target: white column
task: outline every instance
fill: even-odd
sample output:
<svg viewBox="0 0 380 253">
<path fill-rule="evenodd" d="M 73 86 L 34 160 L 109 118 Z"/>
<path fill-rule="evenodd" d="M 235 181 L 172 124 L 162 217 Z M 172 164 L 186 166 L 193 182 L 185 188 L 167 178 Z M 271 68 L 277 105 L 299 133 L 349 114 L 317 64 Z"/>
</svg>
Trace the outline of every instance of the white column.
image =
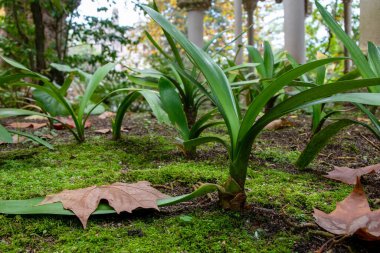
<svg viewBox="0 0 380 253">
<path fill-rule="evenodd" d="M 350 38 L 352 35 L 352 25 L 351 21 L 352 17 L 352 0 L 343 0 L 344 6 L 344 27 L 345 31 Z M 351 60 L 345 60 L 344 71 L 344 73 L 348 73 L 351 67 Z M 344 47 L 344 56 L 349 57 L 349 53 L 346 47 Z"/>
<path fill-rule="evenodd" d="M 285 49 L 300 63 L 305 63 L 306 59 L 305 34 L 305 0 L 283 0 L 284 8 L 284 27 L 285 45 Z"/>
<path fill-rule="evenodd" d="M 235 27 L 235 38 L 241 34 L 242 32 L 243 23 L 242 22 L 242 0 L 234 0 L 234 7 Z M 235 52 L 238 53 L 236 57 L 236 64 L 238 64 L 238 65 L 243 63 L 243 49 L 240 49 L 240 45 L 241 46 L 243 42 L 242 40 L 242 36 L 240 36 L 235 42 Z"/>
<path fill-rule="evenodd" d="M 204 14 L 204 10 L 192 10 L 188 11 L 187 25 L 188 31 L 188 37 L 190 41 L 191 41 L 199 47 L 203 47 L 203 37 L 204 29 L 203 24 Z"/>
<path fill-rule="evenodd" d="M 380 45 L 380 19 L 379 21 L 380 13 L 380 0 L 361 0 L 360 3 L 360 45 L 362 49 L 367 50 L 367 42 L 370 41 L 376 44 L 376 45 Z"/>
</svg>

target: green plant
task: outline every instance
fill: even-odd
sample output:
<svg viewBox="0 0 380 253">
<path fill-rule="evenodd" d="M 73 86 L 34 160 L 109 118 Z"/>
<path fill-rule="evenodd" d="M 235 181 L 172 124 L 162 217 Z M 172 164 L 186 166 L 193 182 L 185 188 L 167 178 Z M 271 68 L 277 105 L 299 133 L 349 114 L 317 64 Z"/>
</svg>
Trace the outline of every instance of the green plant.
<svg viewBox="0 0 380 253">
<path fill-rule="evenodd" d="M 205 129 L 223 123 L 219 121 L 208 122 L 217 114 L 214 109 L 199 117 L 198 113 L 201 106 L 207 101 L 207 96 L 200 90 L 199 71 L 195 68 L 187 67 L 184 59 L 182 59 L 180 51 L 177 47 L 174 40 L 170 34 L 163 30 L 164 34 L 171 49 L 172 55 L 168 54 L 154 39 L 149 32 L 145 32 L 146 36 L 151 43 L 164 58 L 164 65 L 161 70 L 152 69 L 144 70 L 134 70 L 129 74 L 129 78 L 134 84 L 159 91 L 162 109 L 167 113 L 168 120 L 158 118 L 163 122 L 174 127 L 179 134 L 178 145 L 182 150 L 186 156 L 191 157 L 195 155 L 197 145 L 201 144 L 202 140 L 207 140 L 211 138 L 223 142 L 222 140 L 216 137 L 204 137 L 196 142 L 189 143 L 185 145 L 188 141 L 198 138 Z M 119 124 L 115 124 L 115 131 L 114 138 L 120 138 Z M 206 51 L 213 40 L 212 40 L 204 47 Z M 157 5 L 153 5 L 154 9 L 158 11 Z"/>
<path fill-rule="evenodd" d="M 313 136 L 305 149 L 301 154 L 296 164 L 299 168 L 304 168 L 309 165 L 323 147 L 327 145 L 328 141 L 343 129 L 354 124 L 360 125 L 366 128 L 373 133 L 376 138 L 380 139 L 380 125 L 379 121 L 374 114 L 358 101 L 353 101 L 354 103 L 370 120 L 370 124 L 349 119 L 340 119 L 333 123 L 322 129 L 322 127 L 327 118 L 335 114 L 335 112 L 331 112 L 322 117 L 321 116 L 323 107 L 320 105 L 313 105 Z M 316 5 L 324 20 L 329 27 L 344 44 L 350 53 L 352 58 L 358 69 L 358 71 L 353 71 L 342 77 L 341 80 L 346 80 L 353 79 L 358 77 L 357 73 L 360 73 L 363 78 L 369 78 L 380 77 L 380 53 L 378 48 L 372 42 L 368 42 L 368 57 L 365 56 L 353 40 L 347 35 L 326 10 L 317 0 Z M 374 86 L 368 88 L 369 92 L 380 93 L 380 85 Z M 319 76 L 324 75 L 320 73 L 317 76 L 317 85 L 321 83 L 321 79 Z"/>
<path fill-rule="evenodd" d="M 46 77 L 30 70 L 24 66 L 6 57 L 0 57 L 9 64 L 20 71 L 20 74 L 15 74 L 7 77 L 7 81 L 8 85 L 34 88 L 34 89 L 39 91 L 37 99 L 48 114 L 41 114 L 33 111 L 13 109 L 15 115 L 12 115 L 12 110 L 8 108 L 8 116 L 33 115 L 43 115 L 53 120 L 60 121 L 54 117 L 57 113 L 70 115 L 75 125 L 75 131 L 67 126 L 78 142 L 83 142 L 85 139 L 85 124 L 90 113 L 99 105 L 91 106 L 91 98 L 94 92 L 106 75 L 114 68 L 114 64 L 112 63 L 107 64 L 99 68 L 88 80 L 84 94 L 79 103 L 79 107 L 76 111 L 65 97 L 67 90 L 71 84 L 72 78 L 68 78 L 62 87 L 58 87 L 54 84 Z M 41 83 L 40 84 L 36 84 L 29 82 L 24 82 L 23 78 L 28 77 Z"/>
<path fill-rule="evenodd" d="M 257 64 L 255 68 L 259 79 L 257 83 L 255 83 L 253 88 L 251 88 L 250 97 L 251 95 L 251 100 L 256 96 L 275 78 L 281 75 L 286 71 L 290 70 L 292 66 L 284 59 L 285 52 L 281 51 L 274 53 L 270 44 L 268 41 L 264 41 L 264 45 L 263 49 L 264 51 L 262 56 L 259 50 L 253 46 L 247 46 L 247 50 L 252 61 Z M 287 95 L 283 90 L 276 95 L 272 97 L 270 101 L 266 104 L 265 111 L 267 112 L 280 100 L 278 99 Z"/>
<path fill-rule="evenodd" d="M 379 51 L 375 45 L 371 42 L 368 42 L 368 59 L 357 45 L 355 41 L 350 38 L 334 19 L 320 3 L 316 0 L 315 3 L 323 19 L 327 25 L 331 30 L 341 41 L 350 53 L 351 57 L 363 78 L 373 78 L 380 77 L 380 56 Z M 367 89 L 371 92 L 380 92 L 380 85 L 376 86 L 372 86 Z"/>
<path fill-rule="evenodd" d="M 228 150 L 230 161 L 229 172 L 230 176 L 226 183 L 218 188 L 219 192 L 220 202 L 224 208 L 229 208 L 236 209 L 240 208 L 245 201 L 245 192 L 244 188 L 246 177 L 249 156 L 251 152 L 253 142 L 266 125 L 278 118 L 302 107 L 323 102 L 336 101 L 350 101 L 350 98 L 345 94 L 341 96 L 335 94 L 362 87 L 374 86 L 379 83 L 380 79 L 372 79 L 349 81 L 345 81 L 320 87 L 315 87 L 299 93 L 277 105 L 270 111 L 257 120 L 257 118 L 262 110 L 268 102 L 276 93 L 294 80 L 307 72 L 324 65 L 341 59 L 343 58 L 334 58 L 324 59 L 307 63 L 284 73 L 271 81 L 261 93 L 257 95 L 244 116 L 242 116 L 237 105 L 227 78 L 222 69 L 206 53 L 195 46 L 180 32 L 161 15 L 147 6 L 143 6 L 144 11 L 180 44 L 187 54 L 190 60 L 201 72 L 208 83 L 209 92 L 203 87 L 202 91 L 206 92 L 218 109 L 224 120 L 227 127 L 230 138 L 230 144 Z M 365 98 L 374 94 L 363 94 L 354 96 L 355 99 L 360 100 L 364 102 Z M 189 140 L 190 143 L 197 140 Z"/>
</svg>

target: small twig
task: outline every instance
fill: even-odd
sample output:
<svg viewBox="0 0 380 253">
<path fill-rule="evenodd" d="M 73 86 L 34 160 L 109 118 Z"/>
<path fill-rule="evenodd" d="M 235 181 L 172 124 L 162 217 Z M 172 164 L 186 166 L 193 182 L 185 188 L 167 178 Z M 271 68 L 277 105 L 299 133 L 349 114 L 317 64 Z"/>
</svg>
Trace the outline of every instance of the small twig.
<svg viewBox="0 0 380 253">
<path fill-rule="evenodd" d="M 336 159 L 345 160 L 355 160 L 356 158 L 355 157 L 343 156 L 341 157 L 336 157 Z"/>
<path fill-rule="evenodd" d="M 164 185 L 153 185 L 154 188 L 162 188 L 170 190 L 172 190 L 172 187 Z"/>
<path fill-rule="evenodd" d="M 378 146 L 373 142 L 366 137 L 361 133 L 360 132 L 360 136 L 363 138 L 370 144 L 375 148 L 380 151 L 380 147 Z"/>
<path fill-rule="evenodd" d="M 311 230 L 306 233 L 309 234 L 317 235 L 330 238 L 334 237 L 334 235 L 328 232 L 320 230 Z"/>
<path fill-rule="evenodd" d="M 316 252 L 317 253 L 323 253 L 326 249 L 326 251 L 330 249 L 334 246 L 340 243 L 345 240 L 345 239 L 349 237 L 348 235 L 339 235 L 330 239 L 323 244 Z"/>
</svg>

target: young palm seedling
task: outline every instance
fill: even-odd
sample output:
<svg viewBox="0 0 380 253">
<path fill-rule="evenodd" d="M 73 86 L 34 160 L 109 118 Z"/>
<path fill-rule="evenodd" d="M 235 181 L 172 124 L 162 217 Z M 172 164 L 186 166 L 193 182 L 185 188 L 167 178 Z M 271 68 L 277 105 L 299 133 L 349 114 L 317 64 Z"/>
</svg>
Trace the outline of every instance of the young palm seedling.
<svg viewBox="0 0 380 253">
<path fill-rule="evenodd" d="M 253 143 L 264 127 L 272 121 L 302 107 L 329 101 L 351 101 L 347 94 L 340 95 L 335 94 L 343 92 L 362 87 L 374 86 L 379 84 L 380 79 L 371 79 L 351 81 L 346 81 L 329 85 L 322 87 L 315 87 L 299 93 L 277 105 L 268 112 L 258 119 L 260 113 L 271 98 L 276 95 L 279 91 L 294 80 L 307 72 L 324 65 L 341 59 L 343 58 L 332 58 L 319 60 L 307 63 L 284 73 L 271 81 L 263 91 L 255 97 L 244 116 L 240 113 L 227 78 L 222 69 L 203 51 L 187 40 L 187 38 L 172 25 L 161 15 L 154 10 L 147 6 L 143 6 L 144 11 L 153 19 L 169 34 L 178 42 L 185 51 L 192 62 L 203 75 L 207 81 L 208 91 L 204 88 L 202 90 L 207 92 L 207 96 L 211 98 L 218 109 L 224 120 L 227 128 L 230 139 L 230 144 L 228 150 L 230 161 L 229 172 L 230 176 L 226 183 L 222 186 L 218 187 L 221 205 L 226 208 L 237 209 L 241 208 L 245 201 L 246 197 L 244 187 L 246 179 L 248 162 Z M 353 97 L 364 102 L 369 97 L 375 98 L 379 99 L 379 94 L 360 94 Z M 197 140 L 189 140 L 189 144 Z M 373 101 L 375 104 L 380 102 Z M 343 95 L 347 96 L 342 98 Z"/>
<path fill-rule="evenodd" d="M 167 116 L 162 114 L 156 115 L 160 122 L 164 122 L 176 129 L 179 134 L 178 145 L 187 157 L 194 157 L 196 150 L 196 146 L 200 144 L 204 141 L 212 139 L 224 143 L 222 140 L 216 137 L 205 137 L 199 138 L 203 131 L 208 128 L 223 123 L 220 121 L 210 121 L 216 114 L 216 110 L 211 110 L 199 117 L 199 111 L 201 106 L 207 99 L 206 95 L 200 90 L 199 72 L 196 68 L 188 69 L 171 35 L 163 30 L 171 50 L 172 55 L 167 54 L 148 32 L 144 32 L 152 44 L 163 57 L 165 64 L 161 70 L 152 69 L 139 71 L 135 70 L 129 75 L 129 79 L 135 84 L 143 87 L 147 87 L 159 91 L 161 108 L 166 112 Z M 120 118 L 117 117 L 114 126 L 114 139 L 120 138 Z M 132 96 L 125 100 L 125 105 L 120 108 L 126 107 L 131 103 L 134 97 Z M 198 141 L 187 144 L 187 141 L 192 140 L 198 138 Z M 158 116 L 164 115 L 164 119 Z M 157 11 L 155 4 L 153 8 Z M 203 50 L 208 50 L 206 46 Z"/>
<path fill-rule="evenodd" d="M 321 117 L 323 107 L 320 105 L 313 105 L 313 131 L 314 135 L 301 155 L 296 163 L 299 168 L 304 168 L 310 164 L 320 151 L 328 142 L 332 137 L 338 134 L 340 130 L 355 124 L 363 126 L 373 133 L 376 138 L 380 140 L 380 122 L 373 113 L 358 101 L 353 101 L 357 108 L 369 118 L 370 123 L 362 122 L 350 119 L 340 119 L 322 129 L 322 127 L 327 118 L 334 114 L 334 112 L 327 114 L 323 117 Z M 353 40 L 349 37 L 320 3 L 316 0 L 316 5 L 324 20 L 329 27 L 343 43 L 350 53 L 353 60 L 360 74 L 363 78 L 376 78 L 380 77 L 380 50 L 371 42 L 368 43 L 368 56 L 367 58 Z M 359 77 L 355 74 L 356 70 L 344 76 L 340 79 L 353 79 Z M 380 90 L 380 85 L 368 87 L 368 91 L 379 94 Z M 317 83 L 319 85 L 324 82 L 318 76 L 322 74 L 317 74 Z M 351 100 L 355 97 L 351 95 Z"/>
<path fill-rule="evenodd" d="M 28 69 L 24 66 L 6 57 L 2 57 L 3 60 L 20 71 L 20 73 L 9 76 L 4 81 L 10 85 L 34 88 L 34 89 L 39 91 L 37 100 L 41 103 L 46 103 L 41 105 L 46 110 L 48 114 L 42 114 L 46 117 L 60 122 L 68 128 L 79 143 L 85 141 L 85 124 L 91 112 L 95 109 L 97 105 L 91 107 L 91 98 L 97 88 L 107 74 L 114 68 L 114 64 L 110 63 L 98 68 L 94 74 L 89 78 L 83 96 L 80 100 L 78 110 L 75 110 L 65 97 L 72 80 L 71 78 L 68 78 L 62 87 L 58 87 L 54 84 L 46 77 L 40 74 L 34 72 Z M 75 131 L 62 122 L 58 119 L 54 117 L 58 107 L 60 113 L 70 115 L 75 125 Z M 17 109 L 7 109 L 7 116 L 42 115 L 33 111 Z M 29 83 L 22 80 L 27 77 L 42 83 L 41 84 Z"/>
</svg>

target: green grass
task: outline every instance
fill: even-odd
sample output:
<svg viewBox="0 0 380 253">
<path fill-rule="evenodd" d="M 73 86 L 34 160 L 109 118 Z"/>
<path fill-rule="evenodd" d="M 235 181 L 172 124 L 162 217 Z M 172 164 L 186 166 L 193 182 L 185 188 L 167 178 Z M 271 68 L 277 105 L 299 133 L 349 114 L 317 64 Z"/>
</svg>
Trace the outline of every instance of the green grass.
<svg viewBox="0 0 380 253">
<path fill-rule="evenodd" d="M 152 211 L 138 212 L 134 215 L 118 215 L 91 217 L 87 229 L 83 230 L 78 220 L 73 217 L 47 216 L 8 216 L 0 215 L 0 252 L 18 252 L 28 250 L 35 250 L 39 252 L 271 252 L 292 252 L 296 242 L 305 240 L 302 234 L 283 230 L 271 231 L 259 224 L 270 224 L 272 220 L 262 217 L 223 211 L 214 206 L 206 210 L 193 208 L 177 213 L 159 214 Z M 56 145 L 56 151 L 51 151 L 38 147 L 21 150 L 2 152 L 0 156 L 0 199 L 24 199 L 58 192 L 62 190 L 112 183 L 117 181 L 128 182 L 147 180 L 155 184 L 162 184 L 175 182 L 190 189 L 192 185 L 198 182 L 213 182 L 222 183 L 227 177 L 228 163 L 224 155 L 216 155 L 205 161 L 185 160 L 172 144 L 164 138 L 152 135 L 148 137 L 129 136 L 119 143 L 103 138 L 94 137 L 82 144 L 71 143 Z M 282 209 L 291 217 L 301 221 L 312 221 L 311 211 L 314 206 L 328 212 L 333 209 L 336 201 L 343 199 L 349 192 L 351 188 L 305 173 L 289 173 L 281 169 L 281 165 L 287 166 L 295 160 L 297 153 L 292 151 L 286 152 L 271 148 L 264 148 L 255 150 L 255 156 L 273 162 L 262 167 L 252 162 L 248 174 L 247 186 L 249 202 L 261 207 L 272 208 L 278 212 Z M 180 217 L 184 215 L 190 216 L 189 221 Z M 200 149 L 201 152 L 207 152 L 207 148 Z"/>
</svg>

